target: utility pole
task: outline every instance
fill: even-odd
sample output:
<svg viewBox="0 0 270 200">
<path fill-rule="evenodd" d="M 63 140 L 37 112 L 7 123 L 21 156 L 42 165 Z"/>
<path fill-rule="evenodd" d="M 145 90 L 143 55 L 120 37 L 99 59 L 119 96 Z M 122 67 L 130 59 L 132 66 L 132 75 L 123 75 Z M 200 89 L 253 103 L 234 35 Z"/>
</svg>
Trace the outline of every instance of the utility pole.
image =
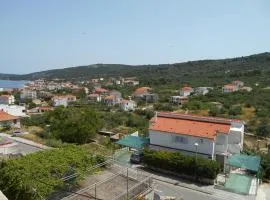
<svg viewBox="0 0 270 200">
<path fill-rule="evenodd" d="M 128 186 L 129 188 L 128 184 L 128 179 L 129 179 L 128 175 L 129 177 L 128 172 L 128 167 L 127 169 L 127 200 L 128 200 L 129 195 L 128 192 Z"/>
</svg>

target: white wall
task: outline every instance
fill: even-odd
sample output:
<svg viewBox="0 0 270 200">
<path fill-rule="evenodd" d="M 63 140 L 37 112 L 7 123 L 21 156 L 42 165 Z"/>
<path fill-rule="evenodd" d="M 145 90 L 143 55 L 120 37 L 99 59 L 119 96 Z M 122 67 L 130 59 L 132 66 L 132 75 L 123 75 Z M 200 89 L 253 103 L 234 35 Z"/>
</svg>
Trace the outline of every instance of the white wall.
<svg viewBox="0 0 270 200">
<path fill-rule="evenodd" d="M 26 116 L 25 109 L 25 107 L 23 106 L 14 105 L 10 105 L 0 104 L 0 110 L 4 110 L 2 111 L 6 112 L 11 115 L 19 117 L 23 117 Z"/>
<path fill-rule="evenodd" d="M 182 150 L 196 152 L 196 148 L 193 143 L 198 143 L 198 153 L 212 155 L 212 154 L 214 147 L 214 141 L 204 138 L 195 137 L 182 135 L 178 134 L 168 133 L 151 130 L 149 130 L 150 142 L 151 145 L 155 145 Z M 182 136 L 186 139 L 184 143 L 174 141 L 175 136 Z"/>
</svg>

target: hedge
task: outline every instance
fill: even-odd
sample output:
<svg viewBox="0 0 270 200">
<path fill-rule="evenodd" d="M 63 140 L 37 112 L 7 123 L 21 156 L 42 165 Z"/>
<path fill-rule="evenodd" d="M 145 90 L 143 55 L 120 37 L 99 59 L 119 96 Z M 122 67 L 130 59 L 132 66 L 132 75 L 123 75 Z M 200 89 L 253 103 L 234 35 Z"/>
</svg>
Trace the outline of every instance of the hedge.
<svg viewBox="0 0 270 200">
<path fill-rule="evenodd" d="M 199 157 L 197 157 L 197 162 L 195 157 L 193 156 L 189 156 L 183 155 L 178 152 L 160 151 L 155 151 L 147 149 L 145 149 L 144 152 L 143 160 L 144 164 L 145 164 L 150 167 L 161 168 L 159 169 L 167 170 L 180 175 L 184 175 L 183 174 L 191 176 L 196 176 L 197 179 L 204 178 L 211 179 L 215 179 L 220 170 L 220 166 L 218 162 L 211 160 L 206 159 Z"/>
</svg>

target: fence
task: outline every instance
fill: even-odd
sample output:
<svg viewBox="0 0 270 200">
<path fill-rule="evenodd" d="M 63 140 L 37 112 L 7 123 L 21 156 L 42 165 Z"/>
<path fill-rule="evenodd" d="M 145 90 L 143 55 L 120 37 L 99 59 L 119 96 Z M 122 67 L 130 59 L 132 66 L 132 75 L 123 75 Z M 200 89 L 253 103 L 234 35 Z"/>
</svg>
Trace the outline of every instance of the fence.
<svg viewBox="0 0 270 200">
<path fill-rule="evenodd" d="M 112 159 L 108 159 L 106 162 L 99 164 L 88 169 L 88 172 L 94 171 L 101 168 L 103 170 L 98 174 L 90 175 L 88 176 L 89 180 L 98 180 L 94 183 L 90 184 L 83 188 L 75 192 L 71 195 L 64 197 L 63 200 L 78 199 L 85 199 L 120 200 L 133 199 L 140 194 L 150 189 L 151 189 L 152 177 L 142 171 L 138 169 L 134 169 L 125 167 L 116 161 Z M 74 174 L 64 178 L 67 180 L 78 175 Z"/>
</svg>

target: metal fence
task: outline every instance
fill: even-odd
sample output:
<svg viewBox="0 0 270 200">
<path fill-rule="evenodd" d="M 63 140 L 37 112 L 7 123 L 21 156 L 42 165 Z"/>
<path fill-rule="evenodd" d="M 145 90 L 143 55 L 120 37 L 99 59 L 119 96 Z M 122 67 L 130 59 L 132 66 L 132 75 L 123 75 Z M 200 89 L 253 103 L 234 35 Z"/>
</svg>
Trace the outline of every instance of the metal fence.
<svg viewBox="0 0 270 200">
<path fill-rule="evenodd" d="M 108 159 L 106 162 L 96 165 L 88 169 L 88 172 L 91 172 L 101 168 L 100 176 L 106 175 L 100 180 L 93 184 L 89 184 L 88 186 L 74 192 L 70 195 L 63 198 L 63 200 L 78 199 L 82 200 L 86 199 L 119 200 L 133 199 L 147 190 L 151 189 L 152 177 L 142 171 L 138 169 L 134 169 L 122 166 L 121 164 L 116 161 L 112 159 Z M 65 181 L 78 175 L 74 174 L 64 178 Z M 92 175 L 88 175 L 88 179 L 90 176 L 90 180 Z"/>
</svg>

